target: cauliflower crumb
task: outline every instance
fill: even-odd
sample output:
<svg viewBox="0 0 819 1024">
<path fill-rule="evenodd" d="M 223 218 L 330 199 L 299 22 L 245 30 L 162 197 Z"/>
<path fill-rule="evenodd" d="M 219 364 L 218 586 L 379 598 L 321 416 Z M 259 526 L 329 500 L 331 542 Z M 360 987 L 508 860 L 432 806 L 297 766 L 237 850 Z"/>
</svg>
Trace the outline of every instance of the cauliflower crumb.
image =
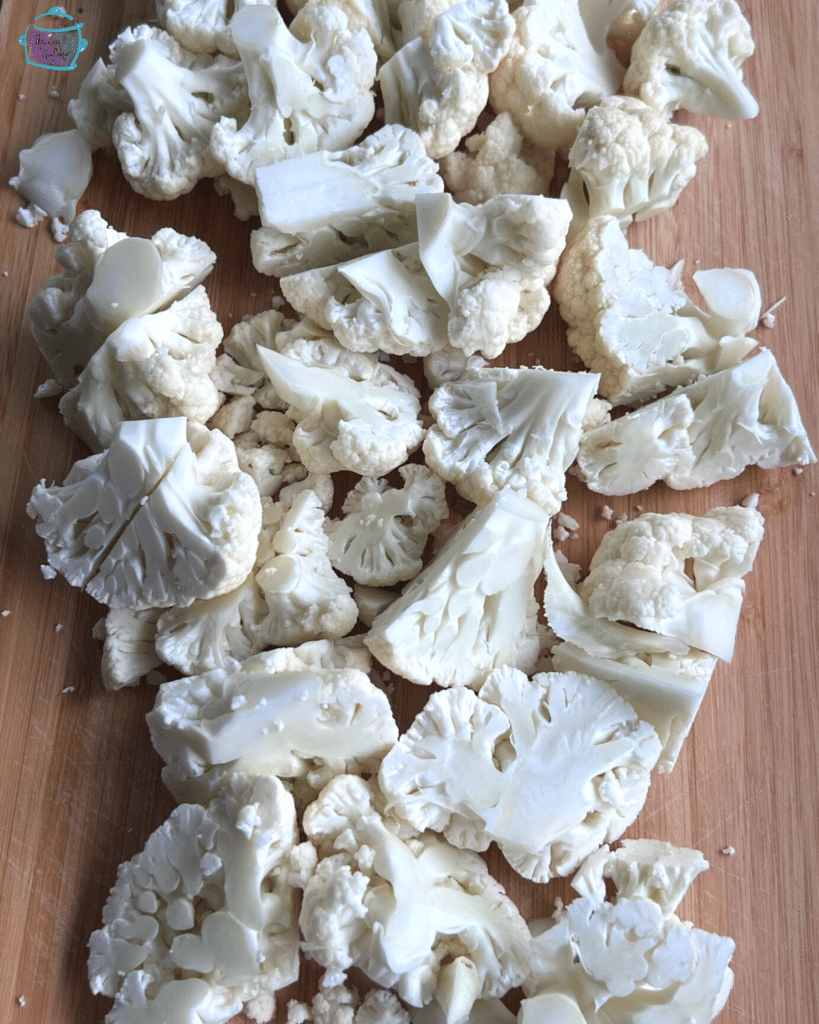
<svg viewBox="0 0 819 1024">
<path fill-rule="evenodd" d="M 38 386 L 33 396 L 38 399 L 56 397 L 62 394 L 63 390 L 56 380 L 52 378 L 45 381 Z"/>
<path fill-rule="evenodd" d="M 9 609 L 5 609 L 1 611 L 0 612 L 0 616 L 4 617 L 4 618 L 9 616 L 10 615 L 10 611 Z"/>
<path fill-rule="evenodd" d="M 609 505 L 604 505 L 600 513 L 602 518 L 608 521 L 611 521 L 614 515 L 614 511 Z"/>
<path fill-rule="evenodd" d="M 759 493 L 752 493 L 741 499 L 740 506 L 748 508 L 758 508 L 759 500 Z"/>
<path fill-rule="evenodd" d="M 635 505 L 635 510 L 638 514 L 643 512 L 643 506 L 638 504 L 639 505 Z"/>
<path fill-rule="evenodd" d="M 735 855 L 736 851 L 733 846 L 727 846 L 721 849 L 721 853 L 727 856 L 731 856 Z"/>
<path fill-rule="evenodd" d="M 25 94 L 21 93 L 18 93 L 18 100 L 24 100 L 27 98 Z"/>
<path fill-rule="evenodd" d="M 8 270 L 4 270 L 3 272 L 2 270 L 2 275 L 4 278 L 8 278 L 9 276 L 9 272 Z"/>
<path fill-rule="evenodd" d="M 810 497 L 814 497 L 816 496 L 816 492 L 814 491 L 810 491 L 809 494 Z"/>
<path fill-rule="evenodd" d="M 51 580 L 55 578 L 58 572 L 51 566 L 47 564 L 42 564 L 40 568 L 42 575 L 45 580 Z"/>
<path fill-rule="evenodd" d="M 55 633 L 57 633 L 61 632 L 63 628 L 63 624 L 59 622 L 55 624 L 54 629 Z"/>
<path fill-rule="evenodd" d="M 15 215 L 15 220 L 24 227 L 29 228 L 33 228 L 43 220 L 47 214 L 37 204 L 32 203 L 27 206 L 23 206 L 19 207 Z"/>
<path fill-rule="evenodd" d="M 775 311 L 781 304 L 785 302 L 787 297 L 783 296 L 771 305 L 760 317 L 759 324 L 767 328 L 773 328 L 775 325 Z"/>
<path fill-rule="evenodd" d="M 629 521 L 629 516 L 627 512 L 625 512 L 615 516 L 614 521 L 616 525 L 620 525 L 620 524 Z"/>
<path fill-rule="evenodd" d="M 66 694 L 75 692 L 76 687 L 72 686 L 67 686 L 62 688 L 60 692 L 62 694 Z"/>
<path fill-rule="evenodd" d="M 563 512 L 559 512 L 557 518 L 559 525 L 569 532 L 578 531 L 580 525 L 574 518 Z"/>
<path fill-rule="evenodd" d="M 25 996 L 21 995 L 17 997 L 17 1002 L 20 1007 L 24 1007 L 26 1004 Z"/>
<path fill-rule="evenodd" d="M 65 243 L 69 237 L 69 227 L 60 218 L 56 217 L 51 219 L 50 227 L 53 239 L 59 244 Z"/>
<path fill-rule="evenodd" d="M 48 95 L 50 98 L 59 99 L 61 94 L 57 87 L 51 87 L 48 91 Z"/>
<path fill-rule="evenodd" d="M 802 466 L 795 466 L 792 471 L 794 476 L 798 476 L 802 474 L 804 470 Z"/>
<path fill-rule="evenodd" d="M 563 525 L 559 524 L 553 528 L 553 537 L 556 542 L 562 542 L 570 537 L 570 533 Z"/>
</svg>

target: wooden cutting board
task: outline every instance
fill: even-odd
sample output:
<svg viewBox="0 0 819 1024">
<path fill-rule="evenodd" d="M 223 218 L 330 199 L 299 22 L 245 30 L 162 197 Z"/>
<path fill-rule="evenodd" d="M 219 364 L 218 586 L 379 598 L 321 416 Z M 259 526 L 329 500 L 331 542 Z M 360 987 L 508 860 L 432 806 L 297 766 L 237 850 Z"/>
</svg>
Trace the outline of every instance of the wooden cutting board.
<svg viewBox="0 0 819 1024">
<path fill-rule="evenodd" d="M 46 554 L 24 507 L 36 481 L 61 482 L 73 461 L 87 453 L 60 421 L 56 399 L 34 400 L 33 391 L 49 375 L 29 333 L 24 304 L 57 268 L 47 223 L 28 231 L 13 221 L 20 199 L 3 185 L 0 257 L 0 424 L 0 610 L 0 746 L 0 1022 L 101 1023 L 111 1003 L 91 996 L 86 983 L 86 947 L 120 863 L 134 855 L 172 809 L 143 718 L 155 700 L 152 686 L 106 694 L 100 682 L 100 646 L 90 635 L 103 610 L 60 578 L 47 582 L 39 571 Z M 628 833 L 701 849 L 712 865 L 683 903 L 682 914 L 698 926 L 734 937 L 736 984 L 721 1020 L 726 1024 L 808 1023 L 817 1019 L 819 827 L 817 823 L 819 583 L 819 476 L 814 466 L 802 473 L 754 470 L 705 491 L 677 493 L 658 485 L 639 495 L 608 501 L 617 513 L 651 510 L 699 513 L 758 491 L 767 532 L 748 584 L 733 663 L 719 666 L 675 771 L 654 780 L 645 809 Z M 711 152 L 673 210 L 631 230 L 629 239 L 662 265 L 685 259 L 687 271 L 714 266 L 748 267 L 758 274 L 766 306 L 786 295 L 773 328 L 756 331 L 759 343 L 771 347 L 795 393 L 814 444 L 819 443 L 819 145 L 818 9 L 811 0 L 783 4 L 748 0 L 742 4 L 753 26 L 758 52 L 745 66 L 746 80 L 761 102 L 761 113 L 755 121 L 734 123 L 686 117 L 707 134 Z M 167 205 L 142 199 L 123 180 L 113 153 L 95 154 L 95 176 L 80 208 L 97 208 L 112 225 L 133 235 L 149 235 L 166 224 L 206 240 L 219 256 L 207 290 L 226 330 L 244 315 L 268 308 L 277 288 L 251 268 L 248 231 L 206 181 L 183 199 Z M 95 60 L 124 26 L 151 18 L 153 3 L 67 5 L 90 42 L 73 71 L 48 70 L 27 64 L 18 39 L 47 5 L 7 0 L 0 10 L 0 115 L 4 125 L 3 182 L 17 171 L 17 154 L 43 132 L 71 127 L 65 107 Z M 571 479 L 567 509 L 580 523 L 579 538 L 562 546 L 569 558 L 584 566 L 609 525 L 599 515 L 604 502 Z M 553 310 L 538 331 L 504 356 L 510 366 L 541 361 L 558 369 L 577 369 Z M 539 886 L 519 881 L 492 850 L 488 860 L 528 918 L 552 913 L 555 897 L 571 898 L 567 883 Z M 404 727 L 427 694 L 409 684 L 395 696 Z M 310 997 L 318 975 L 313 968 L 279 1000 Z"/>
</svg>

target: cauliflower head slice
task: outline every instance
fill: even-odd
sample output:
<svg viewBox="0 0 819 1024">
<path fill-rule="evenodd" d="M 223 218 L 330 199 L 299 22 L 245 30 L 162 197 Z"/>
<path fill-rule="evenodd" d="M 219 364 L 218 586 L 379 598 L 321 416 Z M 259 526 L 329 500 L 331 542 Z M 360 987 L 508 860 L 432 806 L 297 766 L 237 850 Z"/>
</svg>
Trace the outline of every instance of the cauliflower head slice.
<svg viewBox="0 0 819 1024">
<path fill-rule="evenodd" d="M 111 48 L 111 61 L 116 82 L 129 94 L 133 111 L 121 113 L 114 122 L 111 135 L 125 178 L 136 192 L 156 200 L 171 200 L 190 191 L 201 178 L 214 177 L 226 170 L 213 156 L 209 147 L 210 133 L 221 117 L 241 109 L 246 101 L 245 82 L 241 63 L 228 57 L 190 54 L 162 29 L 140 26 L 123 30 Z"/>
<path fill-rule="evenodd" d="M 441 385 L 433 393 L 428 406 L 436 422 L 428 429 L 423 448 L 429 466 L 443 478 L 453 483 L 464 498 L 484 506 L 504 485 L 524 495 L 554 515 L 566 497 L 565 473 L 576 457 L 584 418 L 597 389 L 599 375 L 525 368 L 490 368 L 468 372 L 458 381 Z"/>
<path fill-rule="evenodd" d="M 475 509 L 451 534 L 427 566 L 404 589 L 399 597 L 377 616 L 364 642 L 376 659 L 395 673 L 420 685 L 475 686 L 483 682 L 493 669 L 507 664 L 529 672 L 534 666 L 540 648 L 534 587 L 548 549 L 550 517 L 539 505 L 505 487 L 486 506 Z"/>
<path fill-rule="evenodd" d="M 764 350 L 730 368 L 719 371 L 585 433 L 580 444 L 577 463 L 578 474 L 593 491 L 609 494 L 628 494 L 661 480 L 674 489 L 701 487 L 738 476 L 749 464 L 768 469 L 792 465 L 803 466 L 817 461 L 804 427 L 795 397 L 769 349 Z M 639 465 L 635 467 L 635 452 L 640 449 Z"/>
<path fill-rule="evenodd" d="M 408 1005 L 421 1007 L 437 1000 L 444 1007 L 452 1005 L 452 978 L 459 978 L 464 986 L 451 1019 L 466 1019 L 474 999 L 503 995 L 525 976 L 530 937 L 519 912 L 476 854 L 457 849 L 428 833 L 417 839 L 400 839 L 398 825 L 377 812 L 372 790 L 361 778 L 341 775 L 330 782 L 303 816 L 304 831 L 319 850 L 344 850 L 320 857 L 317 869 L 306 885 L 299 919 L 308 952 L 331 971 L 344 971 L 355 964 L 374 982 L 394 988 Z"/>
<path fill-rule="evenodd" d="M 701 132 L 690 126 L 668 123 L 661 114 L 637 98 L 629 96 L 611 96 L 590 109 L 587 113 L 569 153 L 569 177 L 560 194 L 570 202 L 573 214 L 570 241 L 590 218 L 609 214 L 616 216 L 624 229 L 634 220 L 644 220 L 673 206 L 685 186 L 695 176 L 697 163 L 708 151 L 707 141 Z"/>
<path fill-rule="evenodd" d="M 287 878 L 289 855 L 297 838 L 295 805 L 279 779 L 236 775 L 207 807 L 183 803 L 149 838 L 143 851 L 122 865 L 103 911 L 103 926 L 90 935 L 88 970 L 91 991 L 116 998 L 107 1020 L 124 1024 L 149 1017 L 195 1024 L 223 1024 L 242 1009 L 256 1020 L 270 1020 L 276 992 L 298 976 L 298 935 L 294 894 Z"/>
<path fill-rule="evenodd" d="M 411 579 L 423 568 L 423 554 L 429 537 L 449 513 L 443 481 L 424 465 L 406 464 L 398 469 L 403 481 L 402 488 L 387 487 L 387 480 L 363 477 L 347 495 L 342 508 L 345 518 L 329 521 L 325 528 L 330 540 L 329 557 L 333 567 L 361 584 L 382 587 Z"/>
<path fill-rule="evenodd" d="M 78 383 L 60 402 L 60 410 L 67 424 L 97 452 L 108 447 L 122 420 L 183 416 L 198 423 L 205 423 L 217 411 L 220 395 L 209 374 L 216 366 L 216 350 L 222 340 L 223 330 L 212 309 L 205 289 L 201 285 L 162 311 L 126 320 L 108 336 L 79 376 Z"/>
<path fill-rule="evenodd" d="M 610 215 L 591 219 L 563 253 L 552 289 L 563 319 L 568 325 L 568 343 L 589 368 L 601 375 L 599 393 L 614 405 L 643 401 L 670 387 L 689 384 L 703 374 L 713 373 L 740 362 L 757 344 L 743 335 L 757 327 L 761 307 L 761 293 L 755 276 L 748 270 L 727 268 L 696 272 L 693 278 L 702 291 L 708 308 L 704 312 L 689 300 L 680 283 L 681 263 L 670 269 L 654 265 L 642 250 L 630 248 L 616 216 Z"/>
<path fill-rule="evenodd" d="M 375 109 L 372 88 L 376 72 L 376 54 L 366 29 L 351 30 L 344 8 L 328 3 L 305 8 L 289 29 L 275 5 L 243 5 L 230 20 L 231 35 L 241 57 L 251 105 L 250 115 L 241 123 L 235 116 L 222 116 L 214 126 L 210 136 L 210 151 L 232 178 L 253 186 L 257 168 L 294 156 L 325 150 L 342 150 L 352 145 L 371 120 Z"/>
<path fill-rule="evenodd" d="M 146 716 L 153 745 L 165 763 L 162 779 L 178 801 L 206 804 L 234 774 L 274 775 L 280 778 L 298 778 L 326 765 L 341 773 L 372 773 L 399 735 L 387 697 L 359 668 L 282 667 L 279 652 L 260 653 L 237 666 L 161 684 L 153 710 Z M 291 660 L 297 661 L 297 648 Z"/>
<path fill-rule="evenodd" d="M 759 104 L 743 81 L 742 63 L 755 52 L 751 28 L 736 0 L 674 0 L 650 17 L 632 47 L 630 64 L 623 83 L 624 92 L 638 97 L 669 118 L 679 109 L 735 120 L 757 117 Z"/>
<path fill-rule="evenodd" d="M 63 484 L 47 487 L 44 480 L 35 487 L 26 510 L 37 522 L 37 534 L 45 539 L 49 563 L 71 583 L 110 607 L 136 610 L 190 604 L 196 599 L 227 593 L 242 581 L 253 566 L 256 539 L 261 528 L 261 501 L 254 482 L 237 468 L 234 445 L 222 434 L 178 418 L 123 422 L 106 451 L 76 462 Z"/>
<path fill-rule="evenodd" d="M 554 153 L 534 147 L 518 130 L 508 112 L 504 110 L 497 114 L 484 131 L 466 138 L 463 151 L 456 150 L 440 161 L 441 172 L 448 189 L 459 203 L 480 204 L 499 194 L 546 194 L 554 172 Z"/>
<path fill-rule="evenodd" d="M 385 122 L 405 124 L 418 132 L 430 157 L 439 159 L 453 152 L 462 137 L 471 131 L 486 103 L 489 93 L 488 75 L 495 70 L 512 43 L 514 24 L 506 0 L 463 0 L 435 17 L 427 34 L 408 40 L 380 69 L 378 75 L 384 101 Z"/>
<path fill-rule="evenodd" d="M 351 351 L 374 352 L 380 351 L 397 355 L 424 356 L 444 348 L 448 340 L 447 328 L 448 312 L 446 305 L 433 286 L 420 260 L 417 242 L 368 254 L 340 264 L 291 274 L 281 280 L 282 294 L 293 307 L 327 331 L 332 331 L 340 344 Z"/>
<path fill-rule="evenodd" d="M 562 200 L 530 195 L 500 195 L 477 207 L 456 203 L 450 194 L 417 196 L 416 201 L 420 258 L 433 285 L 449 307 L 448 331 L 450 344 L 470 355 L 478 351 L 488 359 L 498 357 L 509 343 L 517 342 L 539 325 L 550 303 L 547 285 L 551 283 L 564 248 L 571 218 L 570 206 Z"/>
<path fill-rule="evenodd" d="M 390 808 L 419 828 L 435 828 L 456 846 L 482 850 L 495 840 L 507 860 L 522 876 L 541 882 L 571 873 L 600 843 L 619 837 L 642 809 L 661 746 L 655 731 L 605 682 L 575 673 L 539 673 L 531 679 L 517 669 L 503 668 L 492 672 L 476 696 L 471 690 L 438 691 L 382 763 L 379 779 Z"/>
<path fill-rule="evenodd" d="M 275 389 L 290 405 L 289 413 L 297 422 L 293 437 L 293 443 L 304 465 L 313 472 L 329 473 L 345 469 L 367 476 L 381 476 L 398 467 L 423 442 L 424 430 L 419 420 L 420 404 L 417 390 L 409 378 L 386 366 L 367 363 L 369 377 L 360 380 L 349 371 L 349 364 L 340 362 L 332 367 L 309 363 L 284 353 L 259 348 L 259 358 Z"/>
<path fill-rule="evenodd" d="M 415 194 L 443 191 L 444 185 L 435 162 L 428 156 L 420 136 L 409 127 L 389 123 L 354 146 L 339 152 L 320 151 L 258 168 L 255 182 L 262 226 L 251 233 L 251 251 L 255 268 L 261 273 L 280 276 L 341 262 L 366 253 L 406 244 L 417 240 Z"/>
<path fill-rule="evenodd" d="M 580 582 L 577 592 L 593 617 L 631 624 L 646 630 L 680 639 L 691 646 L 730 662 L 745 586 L 742 578 L 751 568 L 764 532 L 764 519 L 755 508 L 737 506 L 712 509 L 702 517 L 678 513 L 645 513 L 637 519 L 620 523 L 604 537 L 591 561 L 588 575 Z M 686 560 L 691 559 L 691 571 L 686 571 Z"/>
<path fill-rule="evenodd" d="M 560 0 L 550 3 L 528 1 L 517 7 L 513 14 L 516 24 L 514 40 L 509 51 L 489 80 L 489 96 L 491 107 L 496 113 L 508 112 L 520 132 L 533 143 L 550 152 L 565 151 L 573 144 L 587 109 L 618 92 L 623 79 L 624 68 L 604 42 L 597 45 L 592 43 L 577 0 Z"/>
</svg>

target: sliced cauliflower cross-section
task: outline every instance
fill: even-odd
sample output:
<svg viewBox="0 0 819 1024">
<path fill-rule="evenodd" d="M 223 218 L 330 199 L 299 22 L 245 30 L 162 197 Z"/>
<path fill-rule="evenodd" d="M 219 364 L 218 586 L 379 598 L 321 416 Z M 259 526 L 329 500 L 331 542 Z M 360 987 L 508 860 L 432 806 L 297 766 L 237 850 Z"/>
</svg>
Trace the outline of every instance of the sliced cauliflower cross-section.
<svg viewBox="0 0 819 1024">
<path fill-rule="evenodd" d="M 423 553 L 429 536 L 448 514 L 444 482 L 423 465 L 408 464 L 398 468 L 405 484 L 400 488 L 390 488 L 384 479 L 362 478 L 347 496 L 343 505 L 344 519 L 329 521 L 326 527 L 330 540 L 329 557 L 335 569 L 350 576 L 358 583 L 373 586 L 386 586 L 412 578 L 421 570 Z"/>
<path fill-rule="evenodd" d="M 387 696 L 360 669 L 298 666 L 298 648 L 285 657 L 280 649 L 251 657 L 235 668 L 214 670 L 206 674 L 161 684 L 153 710 L 147 716 L 152 743 L 165 762 L 162 779 L 178 801 L 204 803 L 235 773 L 297 778 L 329 765 L 338 772 L 372 772 L 398 735 Z"/>
<path fill-rule="evenodd" d="M 434 391 L 428 406 L 436 421 L 428 430 L 423 449 L 429 465 L 443 478 L 453 483 L 464 498 L 484 506 L 501 487 L 507 486 L 533 500 L 551 514 L 556 514 L 566 496 L 565 473 L 576 458 L 583 422 L 600 380 L 597 374 L 576 373 L 524 367 L 519 369 L 491 368 L 466 372 L 460 381 L 443 384 Z"/>
<path fill-rule="evenodd" d="M 141 609 L 191 604 L 195 599 L 220 595 L 238 586 L 252 568 L 261 521 L 261 501 L 254 481 L 238 469 L 233 445 L 224 435 L 179 418 L 122 422 L 108 449 L 76 463 L 62 485 L 47 487 L 44 480 L 34 488 L 26 510 L 37 522 L 37 533 L 45 540 L 49 564 L 95 599 L 111 607 Z"/>
<path fill-rule="evenodd" d="M 320 855 L 317 867 L 305 885 L 300 920 L 306 951 L 328 969 L 328 983 L 335 983 L 352 966 L 358 967 L 375 983 L 394 988 L 408 1005 L 418 1007 L 437 1001 L 451 1022 L 467 1020 L 473 1001 L 483 996 L 502 996 L 523 979 L 531 940 L 519 912 L 477 854 L 457 849 L 428 832 L 418 838 L 400 839 L 398 823 L 378 813 L 374 792 L 361 778 L 341 775 L 332 780 L 303 815 L 303 828 Z"/>
<path fill-rule="evenodd" d="M 418 828 L 439 830 L 456 846 L 484 851 L 494 839 L 511 865 L 524 876 L 542 883 L 557 875 L 565 876 L 602 842 L 618 838 L 641 810 L 661 747 L 655 731 L 606 683 L 577 673 L 541 673 L 529 679 L 521 671 L 505 668 L 492 672 L 477 695 L 466 689 L 436 692 L 408 731 L 383 760 L 379 778 L 390 808 Z"/>
<path fill-rule="evenodd" d="M 236 776 L 208 807 L 183 803 L 149 838 L 143 851 L 119 867 L 117 880 L 103 909 L 103 927 L 91 934 L 88 970 L 92 992 L 114 997 L 114 1006 L 105 1019 L 112 1024 L 132 1024 L 136 1021 L 161 1020 L 189 1024 L 223 1024 L 243 1009 L 255 1021 L 270 1021 L 275 1013 L 275 993 L 298 976 L 298 933 L 293 890 L 286 879 L 290 852 L 297 837 L 294 800 L 276 777 Z"/>
</svg>

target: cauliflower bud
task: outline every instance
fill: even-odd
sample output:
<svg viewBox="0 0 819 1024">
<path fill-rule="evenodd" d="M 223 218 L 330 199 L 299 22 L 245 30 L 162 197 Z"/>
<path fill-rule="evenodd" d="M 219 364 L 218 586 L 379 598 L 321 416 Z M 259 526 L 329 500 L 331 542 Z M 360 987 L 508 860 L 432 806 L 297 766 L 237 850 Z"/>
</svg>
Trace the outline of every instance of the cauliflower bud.
<svg viewBox="0 0 819 1024">
<path fill-rule="evenodd" d="M 183 803 L 149 838 L 143 851 L 122 865 L 103 911 L 103 926 L 90 936 L 88 970 L 92 992 L 114 997 L 114 1006 L 105 1019 L 111 1024 L 136 1024 L 150 1020 L 189 1024 L 223 1024 L 242 1009 L 254 1021 L 271 1021 L 275 1010 L 275 992 L 294 981 L 298 974 L 298 934 L 293 890 L 286 878 L 290 852 L 297 838 L 294 800 L 277 778 L 237 775 L 207 807 Z"/>
<path fill-rule="evenodd" d="M 484 996 L 501 996 L 520 983 L 526 972 L 530 938 L 520 913 L 477 854 L 455 848 L 428 832 L 418 838 L 401 838 L 399 823 L 379 813 L 375 792 L 359 777 L 340 775 L 333 779 L 305 811 L 302 826 L 320 856 L 316 868 L 306 882 L 299 921 L 306 951 L 328 969 L 327 982 L 335 985 L 350 967 L 357 966 L 375 983 L 394 988 L 405 1002 L 416 1008 L 437 1001 L 452 1024 L 467 1019 L 473 1001 Z"/>
<path fill-rule="evenodd" d="M 222 434 L 179 418 L 122 422 L 108 449 L 76 463 L 62 485 L 47 486 L 43 480 L 34 489 L 26 510 L 37 522 L 37 533 L 44 539 L 50 565 L 101 603 L 134 610 L 190 604 L 197 598 L 211 597 L 230 591 L 244 579 L 252 567 L 261 523 L 261 500 L 252 479 L 238 469 L 233 444 Z"/>
<path fill-rule="evenodd" d="M 504 668 L 492 672 L 477 695 L 468 689 L 438 691 L 383 761 L 379 778 L 390 808 L 417 828 L 441 831 L 455 846 L 484 851 L 494 839 L 511 865 L 525 877 L 541 882 L 568 874 L 601 843 L 619 837 L 642 809 L 661 746 L 655 731 L 605 682 L 577 673 L 540 673 L 530 680 L 519 670 Z"/>
</svg>

